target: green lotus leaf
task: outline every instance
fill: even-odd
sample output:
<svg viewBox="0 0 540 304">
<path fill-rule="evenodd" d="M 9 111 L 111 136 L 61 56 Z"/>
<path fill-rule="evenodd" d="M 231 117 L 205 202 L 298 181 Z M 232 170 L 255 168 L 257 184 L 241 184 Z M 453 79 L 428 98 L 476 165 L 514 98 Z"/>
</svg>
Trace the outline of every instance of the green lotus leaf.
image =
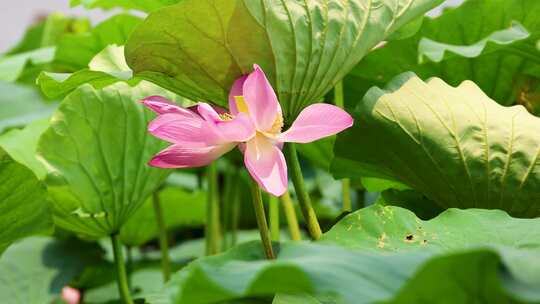
<svg viewBox="0 0 540 304">
<path fill-rule="evenodd" d="M 448 299 L 457 304 L 474 303 L 533 303 L 540 298 L 535 286 L 540 282 L 538 256 L 540 249 L 540 224 L 537 220 L 512 218 L 502 211 L 474 209 L 468 210 L 450 209 L 431 221 L 421 221 L 410 211 L 396 207 L 383 207 L 376 205 L 358 211 L 347 216 L 323 236 L 319 244 L 300 243 L 296 242 L 276 244 L 277 260 L 265 261 L 260 243 L 248 243 L 234 248 L 222 255 L 198 259 L 176 274 L 161 294 L 168 294 L 171 301 L 162 303 L 189 304 L 214 303 L 250 298 L 270 298 L 276 293 L 288 293 L 301 298 L 301 293 L 308 293 L 311 300 L 297 303 L 312 303 L 315 297 L 328 304 L 396 303 L 444 303 Z"/>
<path fill-rule="evenodd" d="M 91 85 L 82 86 L 66 97 L 53 117 L 50 126 L 40 138 L 37 151 L 47 164 L 49 173 L 46 179 L 54 213 L 55 224 L 63 228 L 90 237 L 97 238 L 119 232 L 121 227 L 129 218 L 160 185 L 171 171 L 163 169 L 150 167 L 146 162 L 167 144 L 147 133 L 147 124 L 155 115 L 141 105 L 139 100 L 152 95 L 162 95 L 175 101 L 176 96 L 147 82 L 142 82 L 134 88 L 122 82 L 96 91 Z"/>
<path fill-rule="evenodd" d="M 21 75 L 28 64 L 32 64 L 37 65 L 49 63 L 53 60 L 55 51 L 55 47 L 46 47 L 26 52 L 14 55 L 5 56 L 0 58 L 0 81 L 12 82 L 17 80 Z"/>
<path fill-rule="evenodd" d="M 43 92 L 47 97 L 52 99 L 63 98 L 78 87 L 84 84 L 91 84 L 95 89 L 100 89 L 117 82 L 124 81 L 132 85 L 136 85 L 140 80 L 132 79 L 132 72 L 125 61 L 124 56 L 124 46 L 109 45 L 92 59 L 88 65 L 88 68 L 80 70 L 74 73 L 57 73 L 43 72 L 39 75 L 37 82 Z"/>
<path fill-rule="evenodd" d="M 432 40 L 428 38 L 424 38 L 420 40 L 418 52 L 419 52 L 419 59 L 421 64 L 425 60 L 430 60 L 435 62 L 439 62 L 457 57 L 475 58 L 483 54 L 489 54 L 504 49 L 508 45 L 526 40 L 532 35 L 520 24 L 514 21 L 510 28 L 493 32 L 488 36 L 473 44 L 464 46 L 447 44 Z"/>
<path fill-rule="evenodd" d="M 437 77 L 424 82 L 413 74 L 402 74 L 389 83 L 386 89 L 372 88 L 358 106 L 355 115 L 357 123 L 352 128 L 338 136 L 335 148 L 335 157 L 332 166 L 335 175 L 352 177 L 362 175 L 382 177 L 401 182 L 422 193 L 441 207 L 502 209 L 516 217 L 535 217 L 540 215 L 539 195 L 536 190 L 540 182 L 540 168 L 538 161 L 540 142 L 537 135 L 540 130 L 540 119 L 530 114 L 522 106 L 506 107 L 498 104 L 487 96 L 472 82 L 466 81 L 457 87 L 451 87 Z M 362 141 L 362 146 L 350 145 L 354 141 Z"/>
<path fill-rule="evenodd" d="M 535 94 L 540 88 L 540 50 L 535 47 L 540 36 L 540 23 L 536 16 L 540 14 L 540 2 L 524 0 L 468 0 L 458 7 L 445 9 L 438 18 L 426 18 L 417 34 L 410 38 L 398 41 L 391 41 L 382 47 L 368 54 L 349 74 L 345 82 L 345 100 L 352 109 L 371 86 L 383 86 L 397 75 L 411 70 L 424 79 L 431 77 L 440 77 L 450 84 L 455 86 L 466 80 L 472 80 L 492 99 L 504 105 L 523 104 L 530 110 L 535 109 L 539 113 L 540 98 Z"/>
<path fill-rule="evenodd" d="M 361 183 L 363 187 L 370 192 L 382 192 L 389 189 L 394 189 L 401 190 L 410 189 L 407 186 L 395 181 L 372 177 L 361 177 Z"/>
<path fill-rule="evenodd" d="M 38 120 L 31 123 L 22 129 L 13 129 L 1 135 L 0 136 L 0 146 L 16 161 L 22 164 L 33 171 L 36 176 L 41 180 L 46 176 L 47 171 L 43 163 L 39 161 L 36 155 L 37 144 L 40 136 L 48 128 L 49 124 L 48 120 Z"/>
<path fill-rule="evenodd" d="M 0 113 L 0 134 L 11 128 L 24 126 L 33 121 L 50 117 L 52 113 L 58 105 L 54 103 L 47 103 L 40 95 L 38 91 L 30 87 L 25 86 L 13 83 L 5 82 L 0 81 L 0 105 L 3 109 Z"/>
<path fill-rule="evenodd" d="M 52 232 L 53 224 L 50 210 L 46 200 L 46 192 L 44 184 L 39 181 L 31 170 L 15 161 L 2 149 L 0 149 L 0 254 L 12 243 L 17 240 L 36 234 L 43 234 Z"/>
<path fill-rule="evenodd" d="M 106 10 L 116 8 L 139 10 L 139 11 L 150 12 L 154 11 L 165 6 L 174 4 L 179 2 L 181 0 L 70 0 L 70 4 L 72 7 L 75 6 L 82 5 L 86 8 L 90 9 L 97 8 L 101 8 Z"/>
<path fill-rule="evenodd" d="M 343 2 L 338 0 L 288 1 L 267 0 L 261 1 L 237 0 L 222 0 L 216 1 L 184 0 L 177 4 L 154 12 L 136 29 L 126 44 L 126 59 L 135 74 L 192 100 L 206 100 L 226 106 L 229 89 L 236 78 L 252 71 L 252 65 L 256 63 L 262 66 L 278 95 L 284 112 L 286 122 L 290 122 L 308 103 L 319 102 L 330 89 L 373 47 L 401 27 L 442 2 L 441 0 L 391 0 L 371 1 L 355 0 Z"/>
</svg>

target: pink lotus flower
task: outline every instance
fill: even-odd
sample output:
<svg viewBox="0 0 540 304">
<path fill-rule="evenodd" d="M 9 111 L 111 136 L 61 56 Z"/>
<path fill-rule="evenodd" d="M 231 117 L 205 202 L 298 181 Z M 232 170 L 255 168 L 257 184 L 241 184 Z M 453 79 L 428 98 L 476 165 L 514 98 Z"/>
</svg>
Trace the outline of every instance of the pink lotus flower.
<svg viewBox="0 0 540 304">
<path fill-rule="evenodd" d="M 340 132 L 353 125 L 353 119 L 348 113 L 333 105 L 321 103 L 310 105 L 303 110 L 287 131 L 282 132 L 283 120 L 281 108 L 275 93 L 260 66 L 254 65 L 254 72 L 236 80 L 230 92 L 229 101 L 230 113 L 201 102 L 196 106 L 188 109 L 177 106 L 161 97 L 153 96 L 146 99 L 142 103 L 160 115 L 149 124 L 148 131 L 157 137 L 173 144 L 152 158 L 149 165 L 164 168 L 181 168 L 205 166 L 238 145 L 244 155 L 244 162 L 251 175 L 265 191 L 280 197 L 287 189 L 287 167 L 281 148 L 285 142 L 308 143 Z"/>
</svg>

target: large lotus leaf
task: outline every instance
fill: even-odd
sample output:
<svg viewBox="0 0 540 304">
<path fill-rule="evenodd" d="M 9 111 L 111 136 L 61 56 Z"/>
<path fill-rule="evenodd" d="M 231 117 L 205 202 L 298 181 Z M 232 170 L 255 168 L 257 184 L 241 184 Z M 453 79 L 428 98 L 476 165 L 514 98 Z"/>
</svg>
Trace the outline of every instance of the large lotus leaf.
<svg viewBox="0 0 540 304">
<path fill-rule="evenodd" d="M 46 192 L 45 187 L 36 177 L 33 172 L 26 167 L 16 162 L 2 149 L 0 149 L 0 253 L 13 242 L 17 240 L 31 235 L 43 233 L 48 233 L 52 231 L 53 225 L 49 207 L 46 200 Z"/>
<path fill-rule="evenodd" d="M 290 1 L 267 0 L 261 1 L 239 0 L 185 0 L 177 4 L 154 12 L 136 29 L 126 45 L 126 60 L 136 74 L 193 100 L 207 100 L 225 105 L 229 89 L 236 78 L 252 71 L 252 64 L 257 63 L 264 69 L 278 94 L 287 122 L 309 103 L 317 102 L 373 47 L 403 25 L 439 4 L 443 0 L 380 0 L 376 1 L 354 0 L 348 1 L 332 0 Z"/>
<path fill-rule="evenodd" d="M 100 261 L 102 252 L 95 244 L 81 242 L 75 239 L 60 241 L 43 237 L 31 237 L 10 247 L 4 254 L 0 260 L 0 298 L 4 304 L 38 304 L 51 303 L 55 300 L 60 300 L 61 290 L 65 286 L 88 266 Z"/>
<path fill-rule="evenodd" d="M 404 72 L 413 71 L 422 78 L 439 77 L 452 85 L 457 85 L 465 80 L 473 81 L 494 100 L 505 105 L 520 103 L 531 107 L 530 102 L 539 103 L 540 99 L 533 95 L 536 89 L 540 89 L 540 50 L 534 47 L 540 37 L 540 2 L 525 0 L 468 0 L 459 7 L 445 9 L 442 15 L 434 19 L 426 18 L 419 32 L 413 37 L 403 40 L 388 42 L 385 46 L 370 53 L 355 67 L 346 79 L 346 101 L 352 108 L 370 86 L 383 86 L 394 77 Z"/>
<path fill-rule="evenodd" d="M 149 95 L 163 95 L 174 100 L 175 96 L 147 82 L 142 82 L 134 88 L 121 82 L 97 91 L 89 85 L 84 85 L 66 97 L 53 117 L 50 126 L 41 137 L 38 146 L 38 152 L 48 165 L 49 174 L 46 179 L 53 208 L 55 221 L 60 227 L 93 237 L 101 237 L 119 232 L 120 228 L 127 220 L 160 185 L 170 171 L 148 166 L 147 161 L 166 144 L 147 133 L 147 124 L 155 116 L 138 102 Z"/>
<path fill-rule="evenodd" d="M 163 212 L 165 223 L 168 229 L 172 229 L 182 227 L 199 227 L 204 225 L 206 216 L 206 192 L 198 192 L 190 193 L 178 188 L 168 187 L 159 191 L 159 196 L 160 202 Z M 126 223 L 121 229 L 120 238 L 123 244 L 130 246 L 137 246 L 157 237 L 158 231 L 152 199 L 150 197 L 143 205 Z"/>
<path fill-rule="evenodd" d="M 540 167 L 537 160 L 540 150 L 540 119 L 530 114 L 521 106 L 506 107 L 498 104 L 485 95 L 474 83 L 467 81 L 455 88 L 436 78 L 424 82 L 413 74 L 404 74 L 391 81 L 386 90 L 371 88 L 355 112 L 357 124 L 339 136 L 336 142 L 333 169 L 336 176 L 350 176 L 369 175 L 380 176 L 399 181 L 422 193 L 442 207 L 479 208 L 501 208 L 516 217 L 535 217 L 540 215 L 539 195 L 536 190 L 540 182 Z M 363 142 L 361 146 L 351 145 L 351 142 Z"/>
<path fill-rule="evenodd" d="M 540 294 L 533 292 L 539 282 L 540 222 L 535 220 L 511 218 L 501 210 L 463 210 L 451 209 L 430 221 L 422 221 L 408 210 L 396 207 L 373 206 L 358 211 L 346 217 L 324 235 L 319 244 L 297 243 L 283 243 L 276 247 L 277 261 L 264 261 L 260 243 L 251 243 L 236 247 L 222 255 L 198 259 L 176 274 L 168 285 L 166 292 L 170 295 L 171 303 L 216 303 L 227 300 L 271 296 L 276 292 L 297 293 L 307 293 L 324 299 L 323 303 L 400 303 L 530 303 L 517 297 L 525 297 L 532 301 L 540 301 Z"/>
<path fill-rule="evenodd" d="M 50 116 L 57 106 L 57 104 L 51 103 L 46 103 L 37 91 L 32 88 L 17 84 L 0 81 L 0 107 L 3 109 L 0 112 L 0 133 L 3 133 L 6 129 L 23 126 L 35 120 L 46 118 L 50 117 Z"/>
<path fill-rule="evenodd" d="M 138 10 L 146 12 L 151 12 L 168 5 L 171 5 L 179 2 L 181 0 L 70 0 L 70 5 L 73 6 L 83 5 L 85 7 L 91 9 L 96 8 L 109 9 L 118 8 Z"/>
<path fill-rule="evenodd" d="M 126 42 L 129 36 L 136 26 L 141 23 L 141 18 L 127 14 L 118 14 L 102 22 L 90 31 L 82 33 L 76 33 L 69 35 L 65 35 L 59 42 L 57 46 L 54 61 L 58 68 L 64 71 L 73 72 L 86 68 L 93 57 L 104 49 L 109 45 L 113 44 L 122 45 Z"/>
<path fill-rule="evenodd" d="M 132 72 L 125 61 L 124 56 L 124 46 L 109 45 L 95 56 L 88 65 L 88 68 L 72 73 L 58 73 L 42 72 L 38 77 L 37 82 L 43 92 L 47 97 L 52 99 L 63 98 L 78 87 L 84 84 L 90 84 L 97 89 L 103 88 L 116 82 L 125 81 L 134 85 L 140 81 L 136 79 L 132 79 Z"/>
</svg>

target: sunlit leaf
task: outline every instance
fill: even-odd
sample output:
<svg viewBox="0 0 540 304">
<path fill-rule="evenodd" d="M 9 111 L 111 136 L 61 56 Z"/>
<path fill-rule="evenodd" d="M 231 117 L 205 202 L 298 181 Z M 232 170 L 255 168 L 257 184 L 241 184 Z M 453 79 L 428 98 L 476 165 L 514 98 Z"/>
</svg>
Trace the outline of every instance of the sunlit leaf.
<svg viewBox="0 0 540 304">
<path fill-rule="evenodd" d="M 499 103 L 506 105 L 518 103 L 528 106 L 532 99 L 530 95 L 536 87 L 540 87 L 540 51 L 534 47 L 540 37 L 540 20 L 536 17 L 540 12 L 540 2 L 524 0 L 469 0 L 458 7 L 444 10 L 442 15 L 434 19 L 426 18 L 419 32 L 409 39 L 388 42 L 385 46 L 370 53 L 355 67 L 346 79 L 346 101 L 352 109 L 370 86 L 383 86 L 394 77 L 404 72 L 413 71 L 424 79 L 435 76 L 443 79 L 451 85 L 457 85 L 466 79 L 475 82 L 486 94 Z"/>
<path fill-rule="evenodd" d="M 174 100 L 175 96 L 147 82 L 142 82 L 134 88 L 122 82 L 97 91 L 89 85 L 82 86 L 67 97 L 52 118 L 51 125 L 42 136 L 38 145 L 38 153 L 47 162 L 49 173 L 46 179 L 55 217 L 55 223 L 65 229 L 96 238 L 119 232 L 120 228 L 128 219 L 161 184 L 170 171 L 151 167 L 146 164 L 151 157 L 167 144 L 147 133 L 147 123 L 155 116 L 140 105 L 140 100 L 151 95 L 164 95 Z"/>
<path fill-rule="evenodd" d="M 120 46 L 110 45 L 96 55 L 90 62 L 87 68 L 73 73 L 54 73 L 44 72 L 38 77 L 37 82 L 43 92 L 48 98 L 55 99 L 64 97 L 78 87 L 84 84 L 91 84 L 94 88 L 99 89 L 120 81 L 126 81 L 133 85 L 139 82 L 137 79 L 132 79 L 132 72 L 125 62 L 124 55 L 124 48 Z"/>
<path fill-rule="evenodd" d="M 266 0 L 262 1 L 234 0 L 204 1 L 196 0 L 184 0 L 178 4 L 153 12 L 135 31 L 126 45 L 126 60 L 137 75 L 193 100 L 207 100 L 225 105 L 230 87 L 235 79 L 252 71 L 252 64 L 257 63 L 264 69 L 278 94 L 283 108 L 286 122 L 290 122 L 306 104 L 317 102 L 373 47 L 405 24 L 442 2 L 442 0 L 421 0 L 417 1 L 399 0 L 370 1 L 356 0 L 346 2 L 337 0 L 289 1 Z"/>
<path fill-rule="evenodd" d="M 540 149 L 540 119 L 530 114 L 521 106 L 505 107 L 498 104 L 485 95 L 474 83 L 467 81 L 455 89 L 437 78 L 424 82 L 413 74 L 404 74 L 391 81 L 385 90 L 373 87 L 358 106 L 355 114 L 357 123 L 349 130 L 339 135 L 336 142 L 333 172 L 338 176 L 353 176 L 363 175 L 381 177 L 401 182 L 422 193 L 442 207 L 479 208 L 500 208 L 517 217 L 535 217 L 540 215 L 539 195 L 536 190 L 540 182 L 540 167 L 538 163 L 538 156 Z M 350 143 L 361 141 L 361 146 Z"/>
</svg>

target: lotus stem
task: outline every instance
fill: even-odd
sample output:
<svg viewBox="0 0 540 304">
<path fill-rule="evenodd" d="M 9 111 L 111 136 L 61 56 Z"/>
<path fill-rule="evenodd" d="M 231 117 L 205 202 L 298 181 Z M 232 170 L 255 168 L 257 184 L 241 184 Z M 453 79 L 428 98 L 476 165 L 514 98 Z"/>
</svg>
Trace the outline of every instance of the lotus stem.
<svg viewBox="0 0 540 304">
<path fill-rule="evenodd" d="M 159 196 L 159 191 L 155 191 L 152 198 L 154 211 L 158 230 L 158 236 L 159 244 L 161 255 L 161 264 L 164 282 L 168 282 L 170 278 L 171 272 L 171 266 L 168 248 L 168 241 L 167 230 L 162 208 Z"/>
<path fill-rule="evenodd" d="M 275 259 L 273 251 L 272 244 L 270 239 L 268 226 L 261 194 L 258 184 L 254 180 L 250 179 L 250 185 L 252 197 L 252 201 L 259 230 L 261 240 L 266 258 L 269 259 Z"/>
<path fill-rule="evenodd" d="M 235 190 L 233 186 L 236 174 L 236 170 L 231 168 L 225 175 L 224 188 L 224 200 L 222 205 L 223 235 L 224 236 L 222 244 L 223 250 L 227 250 L 230 244 L 232 219 L 232 202 Z"/>
<path fill-rule="evenodd" d="M 207 168 L 207 181 L 208 185 L 207 198 L 207 219 L 205 235 L 206 239 L 206 255 L 213 255 L 219 253 L 220 245 L 219 235 L 220 231 L 219 214 L 219 204 L 217 192 L 217 171 L 216 164 L 212 162 Z"/>
<path fill-rule="evenodd" d="M 341 180 L 342 187 L 343 205 L 342 207 L 344 212 L 351 212 L 352 210 L 352 204 L 350 190 L 350 179 L 346 178 Z"/>
<path fill-rule="evenodd" d="M 279 241 L 280 239 L 280 220 L 279 215 L 280 217 L 279 203 L 278 198 L 272 195 L 269 195 L 269 212 L 270 230 L 271 240 L 274 241 Z"/>
<path fill-rule="evenodd" d="M 111 237 L 112 246 L 113 248 L 114 260 L 116 267 L 117 277 L 117 281 L 119 293 L 123 303 L 130 304 L 134 303 L 131 297 L 128 282 L 122 249 L 122 245 L 121 245 L 117 234 L 113 234 Z"/>
<path fill-rule="evenodd" d="M 128 279 L 128 287 L 130 291 L 132 288 L 132 283 L 133 263 L 133 256 L 132 252 L 133 248 L 131 246 L 127 246 L 125 247 L 126 251 L 126 271 Z"/>
<path fill-rule="evenodd" d="M 238 196 L 239 192 L 237 187 L 235 187 L 233 191 L 232 202 L 231 201 L 232 207 L 231 222 L 231 234 L 230 247 L 236 245 L 237 241 L 237 234 L 239 222 L 239 215 L 240 209 L 239 211 L 240 203 Z"/>
<path fill-rule="evenodd" d="M 315 212 L 312 206 L 310 197 L 305 188 L 304 181 L 296 149 L 294 143 L 287 143 L 285 147 L 288 162 L 293 183 L 298 199 L 301 210 L 308 227 L 309 234 L 313 240 L 318 240 L 322 234 L 320 226 Z"/>
<path fill-rule="evenodd" d="M 342 189 L 342 196 L 343 204 L 342 208 L 344 212 L 352 212 L 352 205 L 350 191 L 350 179 L 341 179 Z M 343 109 L 344 109 L 344 103 L 343 82 L 339 81 L 335 86 L 333 92 L 334 90 L 334 101 L 335 105 Z"/>
<path fill-rule="evenodd" d="M 285 194 L 280 197 L 282 204 L 284 213 L 288 224 L 291 240 L 297 241 L 301 240 L 300 230 L 296 214 L 289 191 L 288 190 Z"/>
</svg>

